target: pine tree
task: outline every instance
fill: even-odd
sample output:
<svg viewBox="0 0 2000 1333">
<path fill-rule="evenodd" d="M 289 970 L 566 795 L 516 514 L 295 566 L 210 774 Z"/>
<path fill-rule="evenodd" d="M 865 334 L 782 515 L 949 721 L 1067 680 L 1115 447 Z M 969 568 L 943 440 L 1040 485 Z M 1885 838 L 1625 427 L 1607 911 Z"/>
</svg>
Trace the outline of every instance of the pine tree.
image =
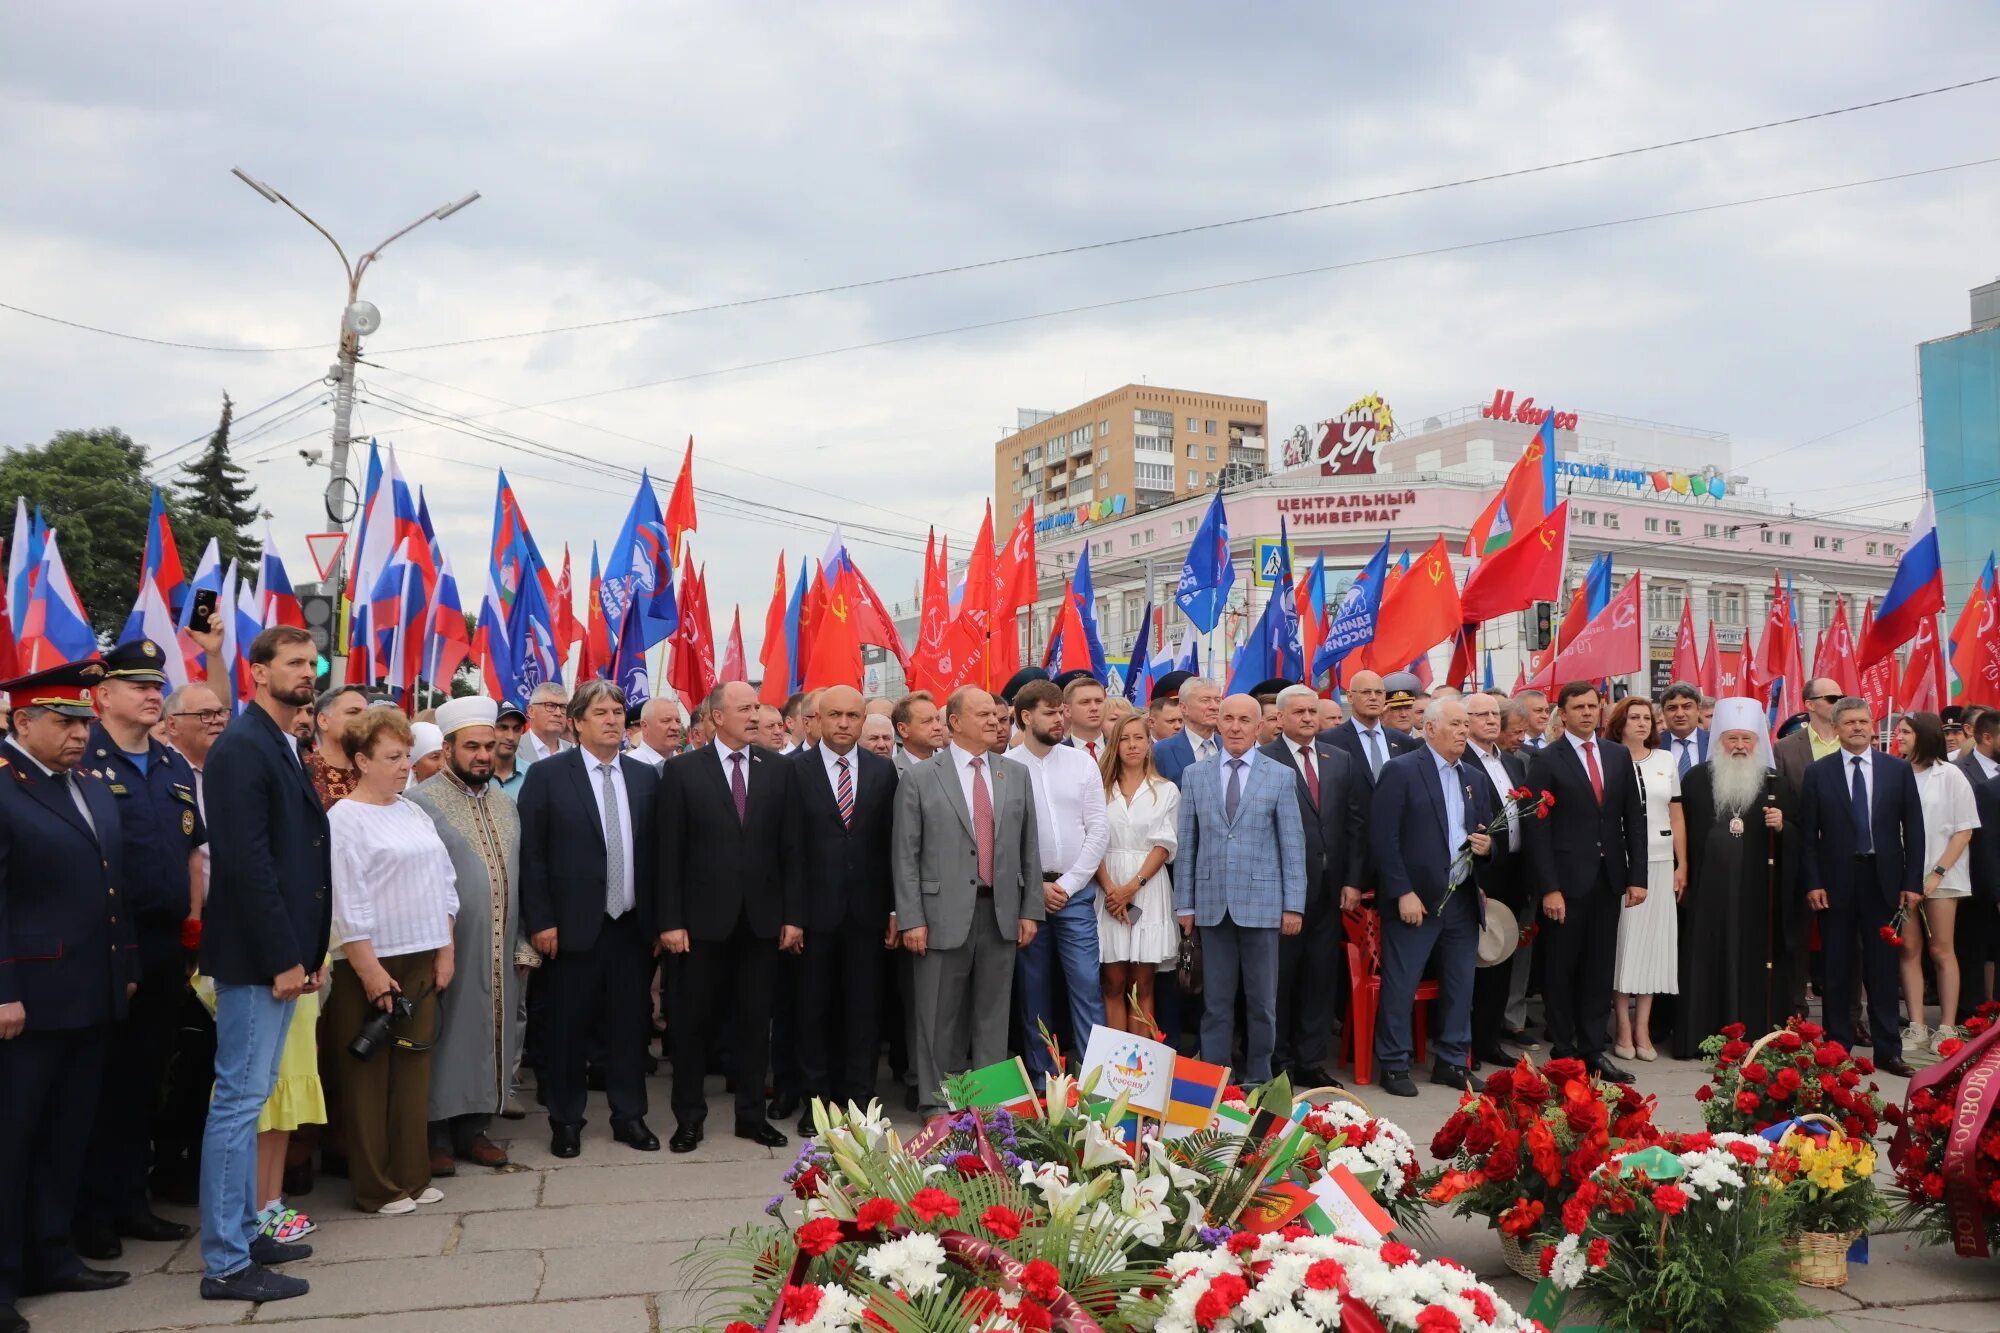
<svg viewBox="0 0 2000 1333">
<path fill-rule="evenodd" d="M 229 440 L 234 404 L 225 392 L 218 425 L 199 457 L 183 466 L 177 494 L 187 535 L 181 542 L 183 548 L 197 555 L 211 536 L 217 540 L 222 561 L 254 559 L 262 545 L 250 529 L 257 515 L 254 487 L 248 482 L 246 471 L 229 457 Z"/>
</svg>

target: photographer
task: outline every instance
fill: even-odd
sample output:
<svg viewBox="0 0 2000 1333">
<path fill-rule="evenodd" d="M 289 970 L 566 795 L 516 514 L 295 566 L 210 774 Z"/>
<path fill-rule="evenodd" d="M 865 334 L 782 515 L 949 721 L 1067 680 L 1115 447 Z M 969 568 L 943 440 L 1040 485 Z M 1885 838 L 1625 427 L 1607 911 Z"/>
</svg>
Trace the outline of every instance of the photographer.
<svg viewBox="0 0 2000 1333">
<path fill-rule="evenodd" d="M 332 1047 L 339 1052 L 338 1098 L 356 1207 L 367 1212 L 399 1216 L 444 1198 L 430 1183 L 428 1104 L 432 1044 L 438 1028 L 438 992 L 450 984 L 454 967 L 453 926 L 459 903 L 451 860 L 428 814 L 401 798 L 411 770 L 412 727 L 395 709 L 369 708 L 350 721 L 342 739 L 355 768 L 354 788 L 328 812 L 333 854 L 333 979 L 325 1016 Z"/>
</svg>

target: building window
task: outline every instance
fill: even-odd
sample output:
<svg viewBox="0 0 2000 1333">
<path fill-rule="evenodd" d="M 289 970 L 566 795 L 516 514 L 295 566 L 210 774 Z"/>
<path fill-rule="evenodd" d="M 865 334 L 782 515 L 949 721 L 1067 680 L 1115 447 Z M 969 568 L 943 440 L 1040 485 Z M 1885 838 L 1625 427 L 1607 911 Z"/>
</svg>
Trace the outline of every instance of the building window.
<svg viewBox="0 0 2000 1333">
<path fill-rule="evenodd" d="M 1677 620 L 1680 613 L 1686 589 L 1681 585 L 1655 582 L 1646 587 L 1649 617 L 1655 624 Z"/>
<path fill-rule="evenodd" d="M 1191 443 L 1186 446 L 1186 455 L 1189 460 L 1193 460 L 1198 458 L 1198 446 Z"/>
<path fill-rule="evenodd" d="M 1654 533 L 1660 532 L 1660 520 L 1656 517 L 1645 517 L 1644 524 L 1645 532 Z"/>
<path fill-rule="evenodd" d="M 1207 455 L 1207 461 L 1217 461 L 1217 448 L 1214 446 L 1209 446 L 1206 451 Z"/>
<path fill-rule="evenodd" d="M 1773 544 L 1776 539 L 1773 530 L 1766 528 L 1761 530 L 1760 535 L 1761 542 L 1764 544 Z"/>
<path fill-rule="evenodd" d="M 1203 433 L 1211 435 L 1215 434 L 1217 429 L 1217 422 L 1213 419 L 1204 419 Z"/>
<path fill-rule="evenodd" d="M 1200 485 L 1200 475 L 1198 471 L 1190 468 L 1187 472 L 1186 486 L 1191 487 L 1196 487 Z"/>
<path fill-rule="evenodd" d="M 1216 472 L 1212 471 L 1208 471 L 1205 476 L 1205 485 L 1212 486 L 1216 483 Z"/>
<path fill-rule="evenodd" d="M 1176 536 L 1184 535 L 1185 529 L 1185 523 L 1181 520 L 1174 520 L 1172 528 L 1172 534 Z"/>
<path fill-rule="evenodd" d="M 1170 433 L 1174 423 L 1170 413 L 1138 408 L 1135 412 L 1135 423 L 1165 429 Z"/>
<path fill-rule="evenodd" d="M 1741 626 L 1743 617 L 1743 596 L 1741 588 L 1711 588 L 1708 593 L 1708 616 L 1711 621 L 1724 626 Z"/>
<path fill-rule="evenodd" d="M 1129 546 L 1135 548 L 1139 546 L 1141 538 L 1139 533 L 1135 532 L 1129 535 Z"/>
<path fill-rule="evenodd" d="M 1173 469 L 1171 463 L 1135 462 L 1135 482 L 1140 488 L 1171 489 L 1173 481 Z"/>
<path fill-rule="evenodd" d="M 1613 511 L 1606 511 L 1603 516 L 1603 527 L 1610 529 L 1621 529 L 1622 523 L 1620 513 Z"/>
<path fill-rule="evenodd" d="M 1186 420 L 1186 429 L 1192 434 L 1198 430 L 1198 426 L 1197 419 L 1189 416 Z"/>
<path fill-rule="evenodd" d="M 1779 534 L 1779 545 L 1788 547 L 1792 545 L 1793 534 L 1789 532 L 1783 532 Z"/>
<path fill-rule="evenodd" d="M 1677 536 L 1682 535 L 1682 525 L 1680 520 L 1672 519 L 1667 519 L 1665 522 L 1665 530 L 1668 535 L 1673 535 Z"/>
<path fill-rule="evenodd" d="M 1828 549 L 1828 538 L 1823 535 L 1816 535 L 1813 539 L 1814 550 L 1824 550 Z"/>
<path fill-rule="evenodd" d="M 1588 510 L 1580 510 L 1575 514 L 1579 526 L 1597 526 L 1598 516 L 1596 511 Z"/>
<path fill-rule="evenodd" d="M 1716 538 L 1719 534 L 1719 526 L 1714 524 L 1705 524 L 1703 534 L 1705 538 L 1712 539 Z"/>
<path fill-rule="evenodd" d="M 1725 538 L 1730 541 L 1738 541 L 1741 529 L 1739 525 L 1728 525 L 1725 530 Z"/>
<path fill-rule="evenodd" d="M 1149 528 L 1143 534 L 1144 539 L 1143 544 L 1148 545 L 1153 544 L 1156 533 L 1155 529 Z"/>
<path fill-rule="evenodd" d="M 1900 553 L 1900 549 L 1892 543 L 1884 543 L 1882 550 L 1883 555 L 1890 558 L 1896 558 Z"/>
<path fill-rule="evenodd" d="M 1879 543 L 1871 541 L 1866 543 L 1865 550 L 1866 555 L 1871 556 L 1877 556 Z"/>
<path fill-rule="evenodd" d="M 1840 538 L 1833 538 L 1831 542 L 1831 548 L 1835 553 L 1844 552 L 1844 539 Z"/>
<path fill-rule="evenodd" d="M 1098 438 L 1102 439 L 1108 436 L 1109 432 L 1110 424 L 1109 420 L 1103 420 L 1099 423 L 1098 432 Z"/>
</svg>

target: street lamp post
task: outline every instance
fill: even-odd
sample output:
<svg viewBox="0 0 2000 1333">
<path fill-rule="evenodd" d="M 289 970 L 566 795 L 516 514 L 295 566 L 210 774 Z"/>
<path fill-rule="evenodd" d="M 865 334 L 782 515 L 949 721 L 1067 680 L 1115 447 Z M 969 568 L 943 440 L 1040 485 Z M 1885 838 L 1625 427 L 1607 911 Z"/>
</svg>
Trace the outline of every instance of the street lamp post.
<svg viewBox="0 0 2000 1333">
<path fill-rule="evenodd" d="M 278 191 L 237 167 L 231 173 L 269 202 L 287 207 L 327 240 L 339 257 L 347 278 L 347 300 L 343 310 L 337 360 L 327 373 L 334 386 L 334 419 L 330 457 L 331 477 L 323 498 L 328 521 L 343 535 L 358 511 L 359 497 L 348 477 L 355 380 L 361 338 L 380 328 L 381 316 L 374 304 L 359 300 L 359 289 L 364 275 L 386 247 L 428 221 L 446 219 L 481 198 L 476 191 L 425 214 L 395 232 L 353 261 L 324 227 Z M 342 605 L 347 555 L 346 542 L 342 542 L 328 581 L 336 609 Z M 340 671 L 340 655 L 329 654 L 336 675 Z"/>
</svg>

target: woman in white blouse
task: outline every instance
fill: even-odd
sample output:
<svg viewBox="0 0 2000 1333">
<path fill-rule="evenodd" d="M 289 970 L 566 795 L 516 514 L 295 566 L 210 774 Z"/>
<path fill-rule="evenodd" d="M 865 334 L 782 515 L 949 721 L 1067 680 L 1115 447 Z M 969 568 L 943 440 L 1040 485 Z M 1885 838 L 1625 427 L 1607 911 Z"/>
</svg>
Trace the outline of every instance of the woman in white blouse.
<svg viewBox="0 0 2000 1333">
<path fill-rule="evenodd" d="M 1131 715 L 1108 730 L 1110 742 L 1099 761 L 1105 784 L 1109 843 L 1097 877 L 1102 890 L 1097 900 L 1102 995 L 1108 1028 L 1150 1034 L 1155 976 L 1160 967 L 1178 959 L 1179 934 L 1172 915 L 1172 888 L 1165 867 L 1176 851 L 1179 789 L 1155 770 L 1145 715 Z M 1136 989 L 1139 1015 L 1130 1011 L 1129 998 Z"/>
<path fill-rule="evenodd" d="M 1958 1034 L 1951 1021 L 1956 1014 L 1961 981 L 1955 950 L 1956 900 L 1970 896 L 1971 886 L 1967 853 L 1972 834 L 1980 825 L 1974 792 L 1966 776 L 1946 759 L 1943 725 L 1938 713 L 1907 713 L 1895 728 L 1897 752 L 1912 764 L 1919 791 L 1925 838 L 1922 921 L 1904 920 L 1900 961 L 1902 988 L 1910 1022 L 1902 1034 L 1905 1048 L 1928 1043 L 1934 1054 L 1941 1041 Z M 1934 971 L 1940 1008 L 1940 1023 L 1933 1033 L 1925 1027 L 1922 951 L 1927 947 Z"/>
<path fill-rule="evenodd" d="M 362 1211 L 397 1216 L 444 1198 L 431 1184 L 427 1118 L 432 1042 L 437 1034 L 437 994 L 450 983 L 454 969 L 453 923 L 459 905 L 451 860 L 428 814 L 401 798 L 411 770 L 412 726 L 393 708 L 369 708 L 349 723 L 343 741 L 357 772 L 352 792 L 328 811 L 333 861 L 333 975 L 325 1017 L 338 1066 L 337 1089 L 355 1204 Z M 349 1046 L 374 1013 L 392 1011 L 398 994 L 415 1008 L 392 1026 L 392 1036 L 363 1060 Z"/>
</svg>

